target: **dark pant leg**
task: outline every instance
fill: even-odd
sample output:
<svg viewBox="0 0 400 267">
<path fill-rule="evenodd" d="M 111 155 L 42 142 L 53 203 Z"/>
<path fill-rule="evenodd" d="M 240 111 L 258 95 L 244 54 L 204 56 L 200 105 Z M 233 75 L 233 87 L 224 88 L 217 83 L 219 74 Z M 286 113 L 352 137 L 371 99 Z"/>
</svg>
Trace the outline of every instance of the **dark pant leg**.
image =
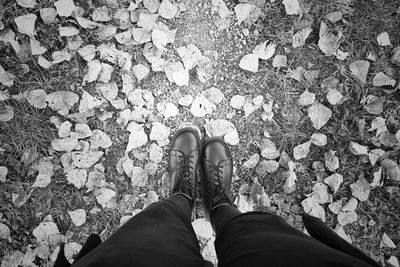
<svg viewBox="0 0 400 267">
<path fill-rule="evenodd" d="M 330 247 L 310 237 L 286 223 L 283 219 L 278 216 L 271 214 L 259 212 L 251 212 L 237 215 L 224 224 L 217 234 L 215 244 L 219 266 L 244 266 L 248 267 L 253 266 L 267 266 L 271 267 L 278 266 L 304 266 L 308 267 L 319 266 L 329 267 L 336 266 L 355 266 L 359 267 L 364 266 L 375 266 L 369 264 L 364 261 L 343 252 Z M 216 209 L 216 213 L 220 212 Z"/>
<path fill-rule="evenodd" d="M 175 195 L 166 200 L 162 200 L 151 205 L 131 219 L 126 223 L 104 242 L 82 258 L 72 265 L 75 266 L 163 266 L 213 266 L 210 262 L 205 261 L 201 256 L 199 244 L 190 221 L 191 209 L 189 202 L 184 196 L 179 195 Z"/>
</svg>

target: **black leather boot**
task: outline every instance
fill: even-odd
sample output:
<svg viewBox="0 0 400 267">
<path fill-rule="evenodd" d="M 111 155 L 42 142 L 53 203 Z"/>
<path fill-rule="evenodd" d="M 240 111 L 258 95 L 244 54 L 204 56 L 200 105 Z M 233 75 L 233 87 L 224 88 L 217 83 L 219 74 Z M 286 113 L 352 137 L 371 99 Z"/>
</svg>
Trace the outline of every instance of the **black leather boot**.
<svg viewBox="0 0 400 267">
<path fill-rule="evenodd" d="M 197 170 L 199 162 L 201 142 L 198 134 L 195 129 L 188 127 L 178 130 L 172 139 L 170 146 L 168 162 L 170 178 L 170 191 L 171 195 L 179 194 L 187 197 L 192 207 L 195 199 Z"/>
<path fill-rule="evenodd" d="M 205 143 L 202 151 L 201 170 L 201 180 L 203 203 L 207 217 L 210 217 L 210 212 L 220 206 L 227 205 L 232 205 L 231 194 L 230 190 L 233 170 L 233 162 L 230 150 L 227 144 L 221 138 L 210 138 Z"/>
</svg>

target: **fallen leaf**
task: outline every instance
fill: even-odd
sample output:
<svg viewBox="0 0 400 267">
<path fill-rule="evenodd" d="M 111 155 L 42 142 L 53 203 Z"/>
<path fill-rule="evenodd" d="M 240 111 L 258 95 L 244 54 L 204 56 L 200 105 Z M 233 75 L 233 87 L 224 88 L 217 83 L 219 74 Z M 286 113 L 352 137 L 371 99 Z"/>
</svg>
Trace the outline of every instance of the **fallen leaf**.
<svg viewBox="0 0 400 267">
<path fill-rule="evenodd" d="M 85 185 L 87 177 L 87 170 L 85 169 L 73 169 L 67 173 L 67 179 L 68 183 L 73 185 L 77 188 L 79 189 L 83 187 Z"/>
<path fill-rule="evenodd" d="M 280 154 L 275 145 L 270 139 L 264 139 L 263 142 L 261 149 L 261 155 L 266 159 L 274 159 L 278 157 L 279 157 Z"/>
<path fill-rule="evenodd" d="M 100 188 L 95 190 L 95 196 L 98 203 L 104 208 L 110 208 L 113 206 L 113 202 L 115 201 L 116 192 L 114 190 L 107 188 Z"/>
<path fill-rule="evenodd" d="M 59 35 L 62 37 L 68 37 L 73 36 L 79 34 L 79 30 L 74 27 L 59 27 Z"/>
<path fill-rule="evenodd" d="M 380 247 L 395 248 L 397 247 L 390 237 L 385 233 L 382 236 L 381 242 L 380 243 Z"/>
<path fill-rule="evenodd" d="M 59 16 L 67 17 L 71 16 L 72 12 L 76 9 L 76 7 L 73 1 L 74 0 L 59 0 L 53 3 L 56 8 L 57 12 Z"/>
<path fill-rule="evenodd" d="M 339 214 L 340 210 L 341 210 L 343 205 L 341 200 L 340 200 L 329 204 L 328 207 L 331 212 L 335 214 Z"/>
<path fill-rule="evenodd" d="M 358 200 L 356 198 L 352 197 L 353 198 L 350 198 L 348 202 L 342 207 L 342 211 L 346 212 L 349 211 L 355 211 L 358 205 Z"/>
<path fill-rule="evenodd" d="M 324 181 L 328 186 L 332 188 L 334 193 L 336 193 L 338 190 L 343 181 L 343 176 L 337 173 L 333 173 L 335 174 L 331 175 L 324 179 Z"/>
<path fill-rule="evenodd" d="M 43 242 L 48 243 L 51 237 L 59 234 L 59 231 L 57 226 L 54 222 L 48 221 L 44 222 L 42 222 L 34 229 L 33 229 L 32 233 L 38 243 L 39 243 Z"/>
<path fill-rule="evenodd" d="M 37 89 L 35 90 L 29 91 L 27 98 L 28 103 L 36 108 L 41 109 L 45 108 L 47 107 L 46 98 L 47 95 L 45 91 L 41 89 Z"/>
<path fill-rule="evenodd" d="M 388 260 L 387 259 L 387 263 L 388 263 L 395 267 L 399 267 L 399 263 L 398 259 L 394 256 L 390 256 Z"/>
<path fill-rule="evenodd" d="M 341 11 L 334 11 L 329 13 L 325 16 L 330 22 L 335 23 L 341 20 L 342 19 L 342 15 L 343 15 Z"/>
<path fill-rule="evenodd" d="M 95 21 L 107 22 L 110 21 L 112 19 L 109 13 L 109 10 L 107 6 L 102 6 L 100 7 L 96 7 L 93 11 L 91 16 L 94 22 Z"/>
<path fill-rule="evenodd" d="M 204 95 L 208 100 L 217 105 L 221 103 L 224 99 L 225 97 L 221 90 L 215 87 L 210 87 L 204 91 Z"/>
<path fill-rule="evenodd" d="M 356 183 L 350 184 L 352 195 L 361 201 L 367 201 L 370 193 L 370 186 L 368 182 L 363 178 L 360 178 Z"/>
<path fill-rule="evenodd" d="M 0 166 L 0 182 L 4 182 L 6 181 L 6 177 L 8 173 L 8 168 L 5 166 Z"/>
<path fill-rule="evenodd" d="M 0 109 L 0 122 L 6 122 L 12 120 L 14 116 L 14 109 L 10 106 L 7 105 Z"/>
<path fill-rule="evenodd" d="M 330 171 L 334 171 L 339 168 L 339 161 L 338 157 L 335 156 L 336 151 L 329 150 L 329 151 L 324 154 L 325 161 L 325 165 Z"/>
<path fill-rule="evenodd" d="M 160 4 L 161 5 L 159 0 L 143 0 L 143 4 L 150 12 L 154 13 L 158 12 L 156 11 L 160 8 Z"/>
<path fill-rule="evenodd" d="M 321 146 L 325 146 L 327 143 L 327 136 L 325 134 L 319 133 L 315 133 L 311 136 L 310 140 L 314 145 Z"/>
<path fill-rule="evenodd" d="M 339 30 L 338 35 L 334 34 L 332 30 L 330 30 L 326 24 L 322 21 L 321 20 L 320 28 L 318 46 L 324 54 L 329 56 L 332 55 L 336 55 L 338 51 L 340 44 L 340 39 L 342 36 L 342 34 Z"/>
<path fill-rule="evenodd" d="M 150 134 L 150 140 L 154 140 L 158 142 L 158 143 L 162 142 L 161 143 L 165 142 L 165 140 L 169 138 L 170 132 L 170 128 L 161 123 L 157 122 L 153 122 Z"/>
<path fill-rule="evenodd" d="M 131 31 L 132 31 L 132 35 L 135 41 L 139 43 L 139 44 L 143 44 L 149 42 L 151 42 L 152 35 L 150 30 L 142 28 L 132 28 Z"/>
<path fill-rule="evenodd" d="M 274 54 L 276 50 L 276 47 L 277 45 L 271 41 L 267 40 L 259 44 L 254 48 L 253 52 L 259 59 L 266 60 L 270 59 Z"/>
<path fill-rule="evenodd" d="M 338 215 L 338 222 L 341 226 L 345 226 L 345 225 L 353 223 L 357 221 L 358 217 L 357 213 L 353 211 L 349 211 L 351 212 L 340 212 Z"/>
<path fill-rule="evenodd" d="M 174 18 L 177 14 L 179 10 L 178 6 L 175 5 L 168 0 L 163 0 L 160 5 L 158 10 L 158 14 L 162 17 L 166 19 L 170 19 Z"/>
<path fill-rule="evenodd" d="M 383 159 L 380 164 L 385 170 L 389 179 L 395 181 L 400 182 L 400 169 L 398 165 L 395 161 L 388 159 Z"/>
<path fill-rule="evenodd" d="M 234 9 L 238 22 L 239 25 L 245 20 L 249 17 L 250 14 L 253 9 L 253 5 L 249 4 L 244 4 L 240 3 L 236 5 Z"/>
<path fill-rule="evenodd" d="M 16 24 L 20 33 L 25 34 L 33 38 L 34 36 L 34 28 L 37 17 L 35 14 L 28 14 L 20 16 L 19 16 L 14 19 L 14 21 Z"/>
<path fill-rule="evenodd" d="M 293 152 L 293 157 L 297 160 L 301 159 L 306 158 L 310 151 L 311 141 L 309 141 L 302 144 L 295 146 Z"/>
<path fill-rule="evenodd" d="M 186 69 L 181 69 L 183 70 L 179 70 L 172 73 L 172 78 L 175 83 L 179 86 L 185 86 L 189 85 L 189 71 Z"/>
<path fill-rule="evenodd" d="M 386 75 L 382 72 L 378 72 L 374 77 L 372 82 L 374 87 L 375 86 L 379 87 L 382 86 L 390 86 L 394 87 L 396 83 L 396 80 L 395 80 L 390 77 Z"/>
<path fill-rule="evenodd" d="M 391 44 L 389 36 L 387 32 L 386 31 L 381 33 L 377 36 L 377 39 L 378 45 L 383 46 L 390 46 Z"/>
<path fill-rule="evenodd" d="M 102 101 L 96 97 L 83 90 L 78 109 L 80 113 L 87 113 L 91 111 L 95 108 L 100 106 L 102 103 Z"/>
<path fill-rule="evenodd" d="M 312 29 L 310 26 L 299 31 L 293 35 L 292 41 L 292 45 L 295 49 L 296 48 L 300 47 L 304 45 L 306 40 L 312 31 Z"/>
<path fill-rule="evenodd" d="M 52 64 L 51 62 L 46 59 L 42 56 L 40 55 L 38 58 L 38 62 L 39 66 L 43 67 L 43 68 L 47 69 L 51 68 Z"/>
<path fill-rule="evenodd" d="M 33 38 L 30 38 L 30 44 L 31 54 L 34 55 L 40 55 L 44 54 L 47 50 L 47 48 L 43 46 L 40 42 Z"/>
<path fill-rule="evenodd" d="M 158 18 L 158 14 L 152 14 L 140 13 L 139 15 L 139 19 L 137 23 L 137 26 L 148 30 L 152 30 Z"/>
<path fill-rule="evenodd" d="M 258 56 L 254 54 L 247 54 L 241 58 L 239 65 L 240 68 L 254 73 L 258 71 Z"/>
<path fill-rule="evenodd" d="M 57 151 L 64 151 L 69 152 L 75 149 L 78 145 L 78 140 L 77 138 L 67 137 L 65 138 L 52 140 L 51 144 L 54 150 Z"/>
<path fill-rule="evenodd" d="M 140 167 L 134 166 L 133 167 L 131 173 L 131 181 L 132 187 L 143 187 L 147 185 L 148 183 L 148 175 L 147 171 Z"/>
<path fill-rule="evenodd" d="M 192 223 L 193 228 L 197 236 L 202 238 L 209 239 L 213 237 L 213 229 L 211 225 L 207 219 L 205 218 L 197 218 L 199 219 L 195 219 Z"/>
<path fill-rule="evenodd" d="M 73 152 L 71 156 L 73 161 L 73 164 L 78 168 L 89 168 L 92 166 L 103 156 L 104 152 L 100 151 L 86 151 L 84 152 Z"/>
<path fill-rule="evenodd" d="M 349 68 L 353 75 L 364 84 L 366 83 L 366 79 L 367 77 L 368 71 L 370 64 L 368 61 L 362 60 L 356 60 L 349 65 Z"/>
<path fill-rule="evenodd" d="M 90 139 L 89 138 L 90 144 L 90 148 L 91 150 L 95 150 L 99 148 L 107 148 L 111 147 L 112 143 L 111 139 L 110 138 L 107 134 L 102 131 L 98 129 L 97 129 L 95 130 L 94 130 Z"/>
<path fill-rule="evenodd" d="M 258 162 L 259 162 L 260 158 L 259 154 L 255 154 L 253 155 L 249 158 L 249 159 L 244 162 L 242 166 L 245 168 L 250 169 L 251 169 L 257 166 Z"/>
<path fill-rule="evenodd" d="M 125 153 L 132 151 L 132 149 L 139 148 L 146 144 L 148 140 L 147 134 L 145 133 L 144 129 L 144 125 L 141 125 L 134 122 L 133 122 L 128 125 L 127 129 L 130 133 L 127 147 L 126 148 Z"/>
<path fill-rule="evenodd" d="M 142 64 L 138 64 L 134 66 L 133 65 L 132 70 L 138 81 L 140 81 L 144 79 L 150 72 L 150 71 L 146 65 Z"/>
<path fill-rule="evenodd" d="M 92 61 L 94 58 L 96 54 L 96 47 L 93 45 L 87 45 L 81 48 L 77 51 L 82 58 L 87 61 Z"/>
<path fill-rule="evenodd" d="M 360 144 L 354 142 L 350 142 L 349 149 L 352 154 L 357 155 L 368 155 L 368 147 L 360 145 Z"/>
<path fill-rule="evenodd" d="M 2 223 L 0 223 L 0 239 L 3 239 L 11 241 L 10 232 L 10 230 L 8 226 Z"/>
<path fill-rule="evenodd" d="M 207 115 L 208 114 L 212 114 L 213 112 L 216 108 L 215 104 L 214 104 L 207 99 L 203 94 L 198 94 L 192 103 L 190 110 L 191 114 L 196 117 L 203 117 Z"/>
<path fill-rule="evenodd" d="M 189 44 L 188 46 L 184 46 L 177 48 L 177 52 L 181 59 L 185 67 L 185 69 L 190 70 L 196 67 L 198 63 L 199 63 L 203 56 L 201 52 L 198 47 L 193 44 Z"/>
<path fill-rule="evenodd" d="M 238 95 L 234 95 L 231 99 L 230 103 L 231 107 L 232 107 L 236 109 L 240 109 L 244 106 L 245 102 L 245 100 L 246 100 L 244 96 Z"/>
<path fill-rule="evenodd" d="M 0 64 L 0 83 L 8 87 L 10 87 L 14 85 L 14 81 L 15 77 L 12 73 L 5 71 L 3 67 Z"/>
<path fill-rule="evenodd" d="M 285 10 L 288 15 L 297 15 L 301 14 L 301 12 L 300 5 L 298 0 L 283 0 L 282 2 L 285 7 Z"/>
<path fill-rule="evenodd" d="M 44 159 L 41 159 L 39 162 L 38 169 L 37 167 L 38 172 L 39 172 L 33 185 L 31 186 L 34 187 L 38 187 L 43 188 L 49 185 L 51 181 L 51 177 L 53 176 L 54 172 L 54 165 L 50 162 Z"/>
<path fill-rule="evenodd" d="M 40 16 L 42 19 L 44 23 L 48 24 L 52 23 L 55 19 L 57 15 L 57 10 L 53 8 L 43 8 L 41 9 L 40 10 Z"/>
<path fill-rule="evenodd" d="M 312 106 L 308 108 L 308 115 L 313 124 L 314 128 L 318 130 L 322 128 L 328 121 L 331 118 L 332 114 L 331 110 L 322 104 L 315 102 Z"/>
<path fill-rule="evenodd" d="M 312 105 L 315 101 L 316 97 L 314 93 L 312 93 L 307 90 L 305 90 L 300 96 L 299 100 L 298 101 L 299 105 L 304 106 Z"/>
<path fill-rule="evenodd" d="M 287 56 L 285 55 L 276 55 L 273 60 L 272 65 L 275 68 L 279 68 L 288 66 L 287 65 Z"/>
<path fill-rule="evenodd" d="M 339 103 L 343 98 L 344 97 L 342 93 L 335 89 L 328 92 L 326 96 L 328 101 L 331 105 L 335 105 Z"/>
<path fill-rule="evenodd" d="M 17 1 L 18 5 L 19 5 L 26 8 L 34 8 L 34 6 L 38 3 L 34 0 L 19 0 Z"/>
<path fill-rule="evenodd" d="M 71 57 L 71 54 L 65 49 L 61 51 L 56 51 L 52 53 L 52 57 L 53 59 L 52 64 L 56 64 L 60 63 L 64 61 L 70 61 Z"/>
<path fill-rule="evenodd" d="M 83 209 L 79 209 L 72 211 L 68 211 L 68 213 L 74 225 L 78 227 L 83 225 L 86 221 L 86 211 Z"/>
</svg>

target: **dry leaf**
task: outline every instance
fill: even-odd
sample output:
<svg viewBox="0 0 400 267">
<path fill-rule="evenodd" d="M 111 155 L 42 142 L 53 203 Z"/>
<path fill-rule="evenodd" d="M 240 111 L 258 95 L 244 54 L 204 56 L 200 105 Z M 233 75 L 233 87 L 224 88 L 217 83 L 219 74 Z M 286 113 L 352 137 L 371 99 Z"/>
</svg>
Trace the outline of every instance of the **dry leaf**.
<svg viewBox="0 0 400 267">
<path fill-rule="evenodd" d="M 271 41 L 268 40 L 261 43 L 254 48 L 253 53 L 254 54 L 260 59 L 264 60 L 268 60 L 269 59 L 274 55 L 276 48 L 277 45 Z"/>
<path fill-rule="evenodd" d="M 2 223 L 0 223 L 0 239 L 11 240 L 10 234 L 10 230 L 8 226 Z"/>
<path fill-rule="evenodd" d="M 350 142 L 349 149 L 352 154 L 357 155 L 368 155 L 368 147 L 360 145 L 360 144 L 354 142 Z"/>
<path fill-rule="evenodd" d="M 40 55 L 44 54 L 47 50 L 47 48 L 45 47 L 38 41 L 33 38 L 30 38 L 30 44 L 31 54 L 34 55 Z"/>
<path fill-rule="evenodd" d="M 335 23 L 341 20 L 342 19 L 342 15 L 343 15 L 341 11 L 334 11 L 329 13 L 325 16 L 330 22 Z"/>
<path fill-rule="evenodd" d="M 93 11 L 93 12 L 91 16 L 93 20 L 93 21 L 97 21 L 106 22 L 111 20 L 112 19 L 109 13 L 109 10 L 107 6 L 103 6 L 99 7 L 96 7 Z"/>
<path fill-rule="evenodd" d="M 135 41 L 139 43 L 139 44 L 143 44 L 151 41 L 151 36 L 152 38 L 151 32 L 150 30 L 142 28 L 132 28 L 131 31 L 132 31 L 132 35 Z"/>
<path fill-rule="evenodd" d="M 138 23 L 137 21 L 137 26 L 148 30 L 152 30 L 155 25 L 156 21 L 158 18 L 158 14 L 152 14 L 140 13 Z"/>
<path fill-rule="evenodd" d="M 4 182 L 6 181 L 6 177 L 8 173 L 8 168 L 5 166 L 0 166 L 0 182 Z"/>
<path fill-rule="evenodd" d="M 249 17 L 250 14 L 253 9 L 253 5 L 244 3 L 239 3 L 241 4 L 237 4 L 234 9 L 238 22 L 239 25 L 245 20 Z"/>
<path fill-rule="evenodd" d="M 367 201 L 370 193 L 370 186 L 368 182 L 363 178 L 360 178 L 357 182 L 350 185 L 351 191 L 352 191 L 352 195 L 361 201 Z"/>
<path fill-rule="evenodd" d="M 143 187 L 147 185 L 148 181 L 148 175 L 147 171 L 140 167 L 134 166 L 133 167 L 131 173 L 131 179 L 132 187 Z"/>
<path fill-rule="evenodd" d="M 314 93 L 312 93 L 307 90 L 305 90 L 300 96 L 299 100 L 298 101 L 299 105 L 304 106 L 312 105 L 315 101 L 316 97 Z"/>
<path fill-rule="evenodd" d="M 285 7 L 285 10 L 288 15 L 297 15 L 301 14 L 301 12 L 300 5 L 298 0 L 283 0 L 282 2 Z"/>
<path fill-rule="evenodd" d="M 87 92 L 83 90 L 83 91 L 79 105 L 79 107 L 78 109 L 80 113 L 87 113 L 94 109 L 94 108 L 99 107 L 102 103 L 102 101 L 96 97 L 91 95 Z"/>
<path fill-rule="evenodd" d="M 339 30 L 338 35 L 334 34 L 323 21 L 321 21 L 320 28 L 318 46 L 324 54 L 329 56 L 332 55 L 337 55 L 340 44 L 340 39 L 342 35 L 342 34 Z"/>
<path fill-rule="evenodd" d="M 185 47 L 185 46 L 177 48 L 177 52 L 180 57 L 181 58 L 184 65 L 187 70 L 190 70 L 197 66 L 197 65 L 203 57 L 201 52 L 198 48 L 198 47 L 193 44 L 189 44 L 189 45 Z"/>
<path fill-rule="evenodd" d="M 380 33 L 377 37 L 377 39 L 378 45 L 383 46 L 390 46 L 391 44 L 389 36 L 387 32 L 384 32 Z"/>
<path fill-rule="evenodd" d="M 64 151 L 69 152 L 75 149 L 78 145 L 78 140 L 77 138 L 67 137 L 65 138 L 52 140 L 51 144 L 54 150 L 57 151 Z"/>
<path fill-rule="evenodd" d="M 357 213 L 353 211 L 349 211 L 351 212 L 340 212 L 338 215 L 338 223 L 342 226 L 356 222 L 358 217 Z"/>
<path fill-rule="evenodd" d="M 312 29 L 310 26 L 299 31 L 295 34 L 293 36 L 292 41 L 292 45 L 295 49 L 296 48 L 300 47 L 304 45 L 306 40 L 312 31 Z"/>
<path fill-rule="evenodd" d="M 43 109 L 47 107 L 46 98 L 47 95 L 45 91 L 41 89 L 38 89 L 34 90 L 28 92 L 27 99 L 28 103 L 36 108 L 41 109 Z"/>
<path fill-rule="evenodd" d="M 68 183 L 73 185 L 77 188 L 79 189 L 83 187 L 85 185 L 87 177 L 87 170 L 85 169 L 73 169 L 67 173 L 67 179 Z"/>
<path fill-rule="evenodd" d="M 73 164 L 78 168 L 89 168 L 92 166 L 103 156 L 104 152 L 100 151 L 87 151 L 85 152 L 73 152 L 71 156 L 73 161 Z"/>
<path fill-rule="evenodd" d="M 341 92 L 337 91 L 339 90 L 334 89 L 334 90 L 329 91 L 326 96 L 328 101 L 331 105 L 335 105 L 339 103 L 343 98 L 344 97 Z"/>
<path fill-rule="evenodd" d="M 68 211 L 68 213 L 74 225 L 78 227 L 83 225 L 86 221 L 86 211 L 83 209 L 79 209 L 72 211 Z"/>
<path fill-rule="evenodd" d="M 17 1 L 18 5 L 19 5 L 26 8 L 34 8 L 34 6 L 38 3 L 34 0 L 19 0 Z"/>
<path fill-rule="evenodd" d="M 327 136 L 325 134 L 319 133 L 315 133 L 311 136 L 310 140 L 314 145 L 321 146 L 325 146 L 327 143 Z"/>
<path fill-rule="evenodd" d="M 44 242 L 47 243 L 49 242 L 51 237 L 59 234 L 59 231 L 57 226 L 54 222 L 50 221 L 45 221 L 47 222 L 42 222 L 34 229 L 33 229 L 32 233 L 38 243 Z"/>
<path fill-rule="evenodd" d="M 0 83 L 8 87 L 9 87 L 13 86 L 14 82 L 14 80 L 15 76 L 11 73 L 4 70 L 4 69 L 0 64 Z"/>
<path fill-rule="evenodd" d="M 53 59 L 52 64 L 56 64 L 60 63 L 64 61 L 70 61 L 71 58 L 71 54 L 68 52 L 69 51 L 65 49 L 61 51 L 56 51 L 52 53 L 52 57 Z"/>
<path fill-rule="evenodd" d="M 56 9 L 52 8 L 44 8 L 40 9 L 40 16 L 42 19 L 44 23 L 48 24 L 52 23 L 55 19 L 57 15 L 57 13 Z"/>
<path fill-rule="evenodd" d="M 90 148 L 91 150 L 95 150 L 99 148 L 107 148 L 111 147 L 112 143 L 111 139 L 110 138 L 107 134 L 102 131 L 98 129 L 97 129 L 95 130 L 94 130 L 90 139 L 89 138 L 90 144 Z"/>
<path fill-rule="evenodd" d="M 296 146 L 293 151 L 293 157 L 297 160 L 301 159 L 306 158 L 308 154 L 310 151 L 311 141 L 309 141 L 302 144 Z"/>
<path fill-rule="evenodd" d="M 349 68 L 353 75 L 364 84 L 366 83 L 366 79 L 367 77 L 368 71 L 370 64 L 368 61 L 362 60 L 356 60 L 349 65 Z"/>
<path fill-rule="evenodd" d="M 161 5 L 159 0 L 143 0 L 143 4 L 150 12 L 154 13 L 158 12 L 156 11 L 160 8 L 160 4 Z"/>
<path fill-rule="evenodd" d="M 331 118 L 332 114 L 331 110 L 322 104 L 315 102 L 312 106 L 308 108 L 308 115 L 313 124 L 314 128 L 318 130 L 322 128 L 328 121 Z"/>
<path fill-rule="evenodd" d="M 116 82 L 111 82 L 109 83 L 100 83 L 96 84 L 96 91 L 102 95 L 103 97 L 109 101 L 111 101 L 115 99 L 117 97 L 118 93 L 118 87 Z"/>
<path fill-rule="evenodd" d="M 54 1 L 54 6 L 56 7 L 58 15 L 63 17 L 67 17 L 71 16 L 72 12 L 74 11 L 76 7 L 73 1 L 74 0 L 59 0 L 55 2 Z"/>
<path fill-rule="evenodd" d="M 102 25 L 98 23 L 85 18 L 78 16 L 77 15 L 76 19 L 80 26 L 85 29 L 96 29 L 94 28 L 98 27 Z"/>
<path fill-rule="evenodd" d="M 59 27 L 59 35 L 62 37 L 68 37 L 73 36 L 79 34 L 79 30 L 74 27 Z"/>
<path fill-rule="evenodd" d="M 325 165 L 330 171 L 334 171 L 339 168 L 339 161 L 338 157 L 335 156 L 335 151 L 330 150 L 324 154 L 325 161 Z"/>
<path fill-rule="evenodd" d="M 356 198 L 353 197 L 342 207 L 342 211 L 355 211 L 358 205 L 358 200 Z"/>
<path fill-rule="evenodd" d="M 181 69 L 183 70 L 179 70 L 172 73 L 172 78 L 175 83 L 179 86 L 185 86 L 189 85 L 189 71 L 186 69 Z"/>
<path fill-rule="evenodd" d="M 389 159 L 385 159 L 381 161 L 381 165 L 385 170 L 389 179 L 395 181 L 400 182 L 400 169 L 398 165 L 395 161 Z"/>
<path fill-rule="evenodd" d="M 381 249 L 383 247 L 391 248 L 395 248 L 397 247 L 393 241 L 391 239 L 386 233 L 384 233 L 381 240 L 380 245 Z"/>
<path fill-rule="evenodd" d="M 336 201 L 328 205 L 329 210 L 335 214 L 339 214 L 340 210 L 341 210 L 343 205 L 341 200 L 337 201 Z"/>
<path fill-rule="evenodd" d="M 343 181 L 343 176 L 337 173 L 332 174 L 334 175 L 328 176 L 328 177 L 324 179 L 324 181 L 328 186 L 332 188 L 334 193 L 336 193 L 338 190 Z"/>
<path fill-rule="evenodd" d="M 43 188 L 50 184 L 51 180 L 52 175 L 53 177 L 54 171 L 54 165 L 50 162 L 44 159 L 40 160 L 38 168 L 37 168 L 39 172 L 33 185 L 31 186 L 34 187 L 38 187 Z"/>
<path fill-rule="evenodd" d="M 272 65 L 275 68 L 286 67 L 287 65 L 287 56 L 285 55 L 276 55 L 273 60 Z"/>
<path fill-rule="evenodd" d="M 373 82 L 373 86 L 390 86 L 394 87 L 396 83 L 396 80 L 395 80 L 390 77 L 386 75 L 382 72 L 378 72 L 373 79 L 372 84 Z"/>
<path fill-rule="evenodd" d="M 116 192 L 114 190 L 107 188 L 101 188 L 95 190 L 95 196 L 98 203 L 104 208 L 111 208 L 113 204 L 113 200 L 115 201 Z"/>
<path fill-rule="evenodd" d="M 174 18 L 177 14 L 179 10 L 178 6 L 175 5 L 168 0 L 163 0 L 160 6 L 159 7 L 158 14 L 162 17 L 166 19 L 170 19 Z"/>
<path fill-rule="evenodd" d="M 199 219 L 195 219 L 192 223 L 193 228 L 197 236 L 202 238 L 209 239 L 213 237 L 213 229 L 211 225 L 207 219 L 205 218 L 197 218 Z"/>
<path fill-rule="evenodd" d="M 16 24 L 20 33 L 25 34 L 33 38 L 34 36 L 34 32 L 35 22 L 37 18 L 37 16 L 33 14 L 27 14 L 15 18 L 14 21 Z"/>
<path fill-rule="evenodd" d="M 216 108 L 215 104 L 214 104 L 207 99 L 203 94 L 198 94 L 192 103 L 190 110 L 193 116 L 198 117 L 203 117 L 207 115 L 208 114 L 212 114 L 213 112 Z"/>
<path fill-rule="evenodd" d="M 6 106 L 0 108 L 0 122 L 6 122 L 12 120 L 14 116 L 14 109 L 10 106 L 6 105 Z"/>
<path fill-rule="evenodd" d="M 258 56 L 254 54 L 247 54 L 241 58 L 239 65 L 240 68 L 254 73 L 258 71 Z"/>
<path fill-rule="evenodd" d="M 134 66 L 133 65 L 132 70 L 138 81 L 140 81 L 144 79 L 150 72 L 150 71 L 146 65 L 142 64 L 138 64 Z"/>
</svg>

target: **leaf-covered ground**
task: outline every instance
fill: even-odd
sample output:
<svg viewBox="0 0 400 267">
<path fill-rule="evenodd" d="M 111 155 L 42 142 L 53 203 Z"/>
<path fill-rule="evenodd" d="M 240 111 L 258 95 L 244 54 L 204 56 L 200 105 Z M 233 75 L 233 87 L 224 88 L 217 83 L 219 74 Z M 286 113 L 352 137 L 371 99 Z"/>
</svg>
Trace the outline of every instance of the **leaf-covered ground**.
<svg viewBox="0 0 400 267">
<path fill-rule="evenodd" d="M 166 163 L 168 144 L 173 133 L 181 126 L 196 125 L 204 137 L 221 136 L 230 144 L 234 158 L 233 196 L 241 211 L 262 210 L 276 213 L 302 231 L 301 216 L 304 212 L 320 218 L 345 239 L 385 266 L 399 266 L 397 259 L 400 255 L 400 170 L 398 165 L 400 142 L 400 98 L 398 81 L 400 76 L 400 4 L 394 0 L 359 1 L 355 0 L 320 1 L 316 0 L 254 0 L 234 2 L 219 0 L 206 1 L 110 0 L 87 1 L 73 0 L 5 0 L 0 3 L 0 248 L 1 266 L 46 266 L 52 264 L 61 242 L 65 242 L 67 258 L 71 260 L 90 233 L 97 232 L 105 239 L 127 220 L 150 204 L 169 195 L 168 173 Z M 216 263 L 213 231 L 203 216 L 200 199 L 195 208 L 193 225 L 199 238 L 204 257 Z"/>
</svg>

